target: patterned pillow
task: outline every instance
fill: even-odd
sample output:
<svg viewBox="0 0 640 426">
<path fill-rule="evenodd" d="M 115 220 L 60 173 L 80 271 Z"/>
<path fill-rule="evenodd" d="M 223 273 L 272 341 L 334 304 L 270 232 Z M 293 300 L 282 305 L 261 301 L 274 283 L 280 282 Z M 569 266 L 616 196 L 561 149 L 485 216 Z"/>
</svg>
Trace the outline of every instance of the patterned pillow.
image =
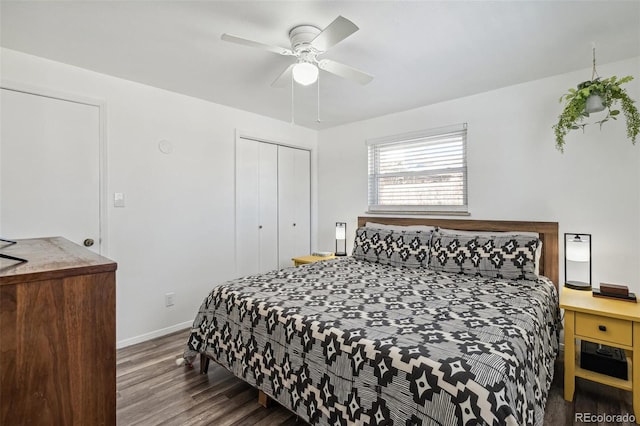
<svg viewBox="0 0 640 426">
<path fill-rule="evenodd" d="M 354 244 L 353 255 L 356 259 L 369 261 L 396 266 L 404 266 L 414 268 L 426 268 L 428 263 L 430 238 L 432 233 L 428 231 L 400 231 L 367 227 L 362 227 L 357 229 Z"/>
<path fill-rule="evenodd" d="M 533 236 L 521 235 L 470 235 L 442 234 L 437 232 L 433 234 L 431 243 L 429 267 L 436 271 L 476 275 L 493 278 L 512 279 L 526 279 L 533 280 L 537 279 L 536 268 L 536 250 L 540 243 L 539 239 Z"/>
<path fill-rule="evenodd" d="M 517 231 L 468 231 L 443 228 L 438 227 L 436 230 L 441 234 L 446 235 L 481 236 L 479 237 L 494 236 L 511 236 L 515 235 L 517 236 L 528 237 L 532 239 L 539 238 L 539 233 L 535 232 Z M 539 276 L 539 268 L 542 251 L 542 242 L 540 239 L 536 250 L 535 267 L 534 271 L 536 276 Z"/>
</svg>

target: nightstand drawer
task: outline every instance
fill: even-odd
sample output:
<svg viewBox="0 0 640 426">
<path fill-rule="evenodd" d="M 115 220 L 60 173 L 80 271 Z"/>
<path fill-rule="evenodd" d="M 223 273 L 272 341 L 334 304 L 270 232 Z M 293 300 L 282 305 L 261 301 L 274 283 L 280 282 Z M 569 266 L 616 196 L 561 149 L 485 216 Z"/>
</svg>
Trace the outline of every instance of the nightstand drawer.
<svg viewBox="0 0 640 426">
<path fill-rule="evenodd" d="M 575 334 L 587 338 L 591 337 L 597 339 L 628 346 L 632 346 L 632 323 L 631 321 L 583 313 L 577 312 L 575 316 Z"/>
</svg>

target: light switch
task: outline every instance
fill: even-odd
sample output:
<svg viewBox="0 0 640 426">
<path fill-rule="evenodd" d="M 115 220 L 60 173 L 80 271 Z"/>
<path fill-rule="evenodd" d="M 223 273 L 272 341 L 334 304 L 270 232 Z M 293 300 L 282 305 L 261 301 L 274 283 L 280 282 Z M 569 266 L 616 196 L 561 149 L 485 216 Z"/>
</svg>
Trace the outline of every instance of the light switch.
<svg viewBox="0 0 640 426">
<path fill-rule="evenodd" d="M 118 192 L 114 193 L 114 207 L 125 207 L 124 193 L 121 193 Z"/>
</svg>

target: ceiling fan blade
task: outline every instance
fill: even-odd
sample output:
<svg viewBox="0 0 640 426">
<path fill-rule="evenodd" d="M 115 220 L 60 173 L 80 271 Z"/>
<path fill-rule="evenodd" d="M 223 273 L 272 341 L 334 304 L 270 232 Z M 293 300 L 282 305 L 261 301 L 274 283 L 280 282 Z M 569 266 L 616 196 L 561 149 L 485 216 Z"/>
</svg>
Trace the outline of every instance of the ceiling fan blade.
<svg viewBox="0 0 640 426">
<path fill-rule="evenodd" d="M 273 87 L 284 87 L 289 84 L 290 84 L 292 77 L 292 71 L 295 64 L 292 64 L 284 70 L 273 82 L 271 85 Z"/>
<path fill-rule="evenodd" d="M 222 40 L 234 43 L 257 48 L 265 50 L 282 55 L 288 56 L 289 55 L 295 56 L 295 53 L 289 49 L 276 46 L 269 45 L 251 40 L 250 40 L 225 33 L 221 37 Z"/>
<path fill-rule="evenodd" d="M 351 80 L 359 83 L 365 85 L 373 80 L 373 76 L 357 69 L 329 59 L 324 59 L 319 61 L 318 62 L 318 67 L 323 70 L 334 74 L 343 78 Z"/>
<path fill-rule="evenodd" d="M 339 15 L 336 19 L 311 41 L 312 46 L 319 51 L 323 52 L 348 37 L 359 29 L 353 22 Z"/>
</svg>

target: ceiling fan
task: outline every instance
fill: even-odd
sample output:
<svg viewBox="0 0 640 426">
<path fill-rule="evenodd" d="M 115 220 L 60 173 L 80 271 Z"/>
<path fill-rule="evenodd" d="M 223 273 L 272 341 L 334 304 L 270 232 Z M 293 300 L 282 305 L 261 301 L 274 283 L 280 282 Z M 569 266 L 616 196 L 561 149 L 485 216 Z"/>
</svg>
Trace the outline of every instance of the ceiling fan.
<svg viewBox="0 0 640 426">
<path fill-rule="evenodd" d="M 349 66 L 329 59 L 318 59 L 318 56 L 324 53 L 330 48 L 360 29 L 354 23 L 339 15 L 335 20 L 323 30 L 311 25 L 298 25 L 291 29 L 289 33 L 291 49 L 274 46 L 224 33 L 221 37 L 222 40 L 265 50 L 285 56 L 296 56 L 296 61 L 284 70 L 271 85 L 275 87 L 283 87 L 290 79 L 293 73 L 293 80 L 303 85 L 310 85 L 317 80 L 320 69 L 363 85 L 369 83 L 374 76 Z"/>
</svg>

